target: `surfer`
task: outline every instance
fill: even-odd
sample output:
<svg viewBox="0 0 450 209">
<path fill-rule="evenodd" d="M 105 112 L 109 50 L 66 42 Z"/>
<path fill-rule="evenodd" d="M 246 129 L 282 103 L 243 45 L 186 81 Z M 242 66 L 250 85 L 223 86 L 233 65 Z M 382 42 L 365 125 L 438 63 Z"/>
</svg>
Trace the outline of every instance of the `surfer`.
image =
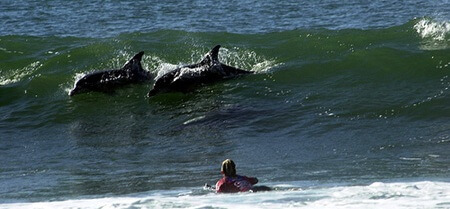
<svg viewBox="0 0 450 209">
<path fill-rule="evenodd" d="M 222 162 L 221 171 L 224 176 L 216 184 L 216 193 L 228 193 L 245 192 L 249 191 L 253 192 L 260 191 L 270 191 L 271 189 L 265 186 L 254 186 L 259 180 L 255 177 L 250 177 L 238 175 L 236 173 L 235 163 L 231 159 L 227 159 Z"/>
</svg>

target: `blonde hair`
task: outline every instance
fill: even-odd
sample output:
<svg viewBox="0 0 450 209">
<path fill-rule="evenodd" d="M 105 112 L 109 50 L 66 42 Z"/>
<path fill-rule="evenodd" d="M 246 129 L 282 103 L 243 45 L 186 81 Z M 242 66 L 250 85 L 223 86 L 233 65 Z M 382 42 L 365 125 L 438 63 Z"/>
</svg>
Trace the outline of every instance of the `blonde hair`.
<svg viewBox="0 0 450 209">
<path fill-rule="evenodd" d="M 235 163 L 230 159 L 226 159 L 226 160 L 222 162 L 221 171 L 225 176 L 232 176 L 230 177 L 236 176 L 236 172 Z"/>
</svg>

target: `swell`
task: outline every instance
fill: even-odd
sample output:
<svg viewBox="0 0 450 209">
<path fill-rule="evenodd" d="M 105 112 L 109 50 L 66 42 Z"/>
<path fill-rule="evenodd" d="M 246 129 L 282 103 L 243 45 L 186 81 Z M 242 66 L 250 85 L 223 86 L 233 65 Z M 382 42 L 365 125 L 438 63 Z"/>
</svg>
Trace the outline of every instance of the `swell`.
<svg viewBox="0 0 450 209">
<path fill-rule="evenodd" d="M 257 75 L 246 77 L 237 82 L 254 90 L 250 92 L 242 88 L 225 89 L 225 84 L 220 85 L 219 90 L 236 98 L 245 97 L 253 98 L 275 93 L 282 95 L 279 101 L 308 100 L 317 99 L 328 113 L 335 116 L 354 118 L 365 117 L 373 118 L 412 113 L 419 109 L 425 115 L 439 115 L 439 111 L 450 112 L 445 105 L 448 101 L 450 53 L 448 34 L 448 22 L 423 18 L 410 21 L 404 25 L 383 29 L 360 30 L 356 29 L 336 30 L 315 29 L 311 30 L 297 30 L 260 34 L 238 34 L 211 32 L 192 32 L 165 30 L 147 33 L 122 34 L 113 38 L 42 37 L 22 36 L 0 36 L 0 57 L 2 61 L 0 73 L 0 108 L 5 112 L 27 111 L 21 109 L 43 110 L 39 103 L 67 105 L 68 101 L 73 101 L 66 95 L 78 76 L 97 70 L 119 68 L 136 52 L 144 50 L 143 67 L 155 74 L 173 69 L 177 65 L 199 61 L 208 50 L 216 44 L 222 44 L 220 59 L 226 63 L 243 69 L 256 71 Z M 149 85 L 139 85 L 135 88 L 125 88 L 121 96 L 142 100 Z M 11 120 L 7 113 L 2 119 Z M 53 112 L 55 107 L 44 110 Z M 96 96 L 83 96 L 84 99 Z"/>
<path fill-rule="evenodd" d="M 390 49 L 399 50 L 398 57 L 403 55 L 399 53 L 418 53 L 426 51 L 441 51 L 445 54 L 448 49 L 450 27 L 448 21 L 437 21 L 427 18 L 423 18 L 411 21 L 403 25 L 384 29 L 361 30 L 357 29 L 333 30 L 318 29 L 304 30 L 306 29 L 260 34 L 237 34 L 213 32 L 192 32 L 165 30 L 147 33 L 140 33 L 122 34 L 113 38 L 42 37 L 22 36 L 0 36 L 0 56 L 2 60 L 0 85 L 14 83 L 34 73 L 40 68 L 45 72 L 58 73 L 64 70 L 68 73 L 92 71 L 98 68 L 112 68 L 119 67 L 131 55 L 140 50 L 146 51 L 146 57 L 151 57 L 143 61 L 151 71 L 164 63 L 176 64 L 195 62 L 215 44 L 221 44 L 225 47 L 221 52 L 222 58 L 226 62 L 245 68 L 250 68 L 265 61 L 273 61 L 277 63 L 296 64 L 320 63 L 347 59 L 347 57 L 370 56 L 370 62 L 383 57 L 383 49 Z"/>
</svg>

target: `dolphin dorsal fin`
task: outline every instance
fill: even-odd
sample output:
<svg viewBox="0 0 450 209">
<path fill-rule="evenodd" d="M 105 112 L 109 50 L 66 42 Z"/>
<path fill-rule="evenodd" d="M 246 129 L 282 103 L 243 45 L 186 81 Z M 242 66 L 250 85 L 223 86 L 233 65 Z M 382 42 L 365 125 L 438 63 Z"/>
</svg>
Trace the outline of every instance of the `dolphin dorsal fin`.
<svg viewBox="0 0 450 209">
<path fill-rule="evenodd" d="M 125 64 L 122 68 L 122 69 L 126 69 L 129 68 L 131 70 L 136 70 L 136 66 L 138 70 L 142 68 L 140 64 L 140 62 L 144 54 L 144 51 L 141 51 L 135 55 L 127 62 Z M 136 64 L 138 65 L 135 65 Z"/>
<path fill-rule="evenodd" d="M 210 62 L 214 63 L 215 62 L 219 62 L 218 57 L 219 50 L 221 46 L 222 45 L 217 45 L 207 53 L 205 57 L 202 61 L 203 62 L 200 62 L 205 64 Z"/>
</svg>

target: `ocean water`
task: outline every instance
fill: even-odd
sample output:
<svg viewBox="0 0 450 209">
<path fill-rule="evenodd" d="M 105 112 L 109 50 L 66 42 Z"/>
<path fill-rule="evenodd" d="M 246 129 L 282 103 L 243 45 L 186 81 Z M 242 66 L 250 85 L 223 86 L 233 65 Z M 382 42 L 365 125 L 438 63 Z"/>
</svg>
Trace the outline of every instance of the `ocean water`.
<svg viewBox="0 0 450 209">
<path fill-rule="evenodd" d="M 304 1 L 148 1 L 44 1 L 0 1 L 0 177 L 0 208 L 330 208 L 450 208 L 450 2 L 446 0 L 434 1 Z M 158 76 L 180 65 L 197 62 L 216 44 L 221 44 L 220 61 L 256 73 L 202 87 L 186 94 L 169 93 L 150 98 L 145 97 L 153 83 L 127 86 L 112 94 L 90 93 L 69 97 L 68 93 L 78 78 L 96 70 L 120 68 L 135 53 L 144 50 L 143 67 Z M 227 158 L 234 159 L 239 174 L 259 177 L 259 184 L 275 188 L 269 192 L 233 194 L 216 194 L 203 189 L 204 183 L 213 184 L 220 178 L 220 163 Z"/>
</svg>

